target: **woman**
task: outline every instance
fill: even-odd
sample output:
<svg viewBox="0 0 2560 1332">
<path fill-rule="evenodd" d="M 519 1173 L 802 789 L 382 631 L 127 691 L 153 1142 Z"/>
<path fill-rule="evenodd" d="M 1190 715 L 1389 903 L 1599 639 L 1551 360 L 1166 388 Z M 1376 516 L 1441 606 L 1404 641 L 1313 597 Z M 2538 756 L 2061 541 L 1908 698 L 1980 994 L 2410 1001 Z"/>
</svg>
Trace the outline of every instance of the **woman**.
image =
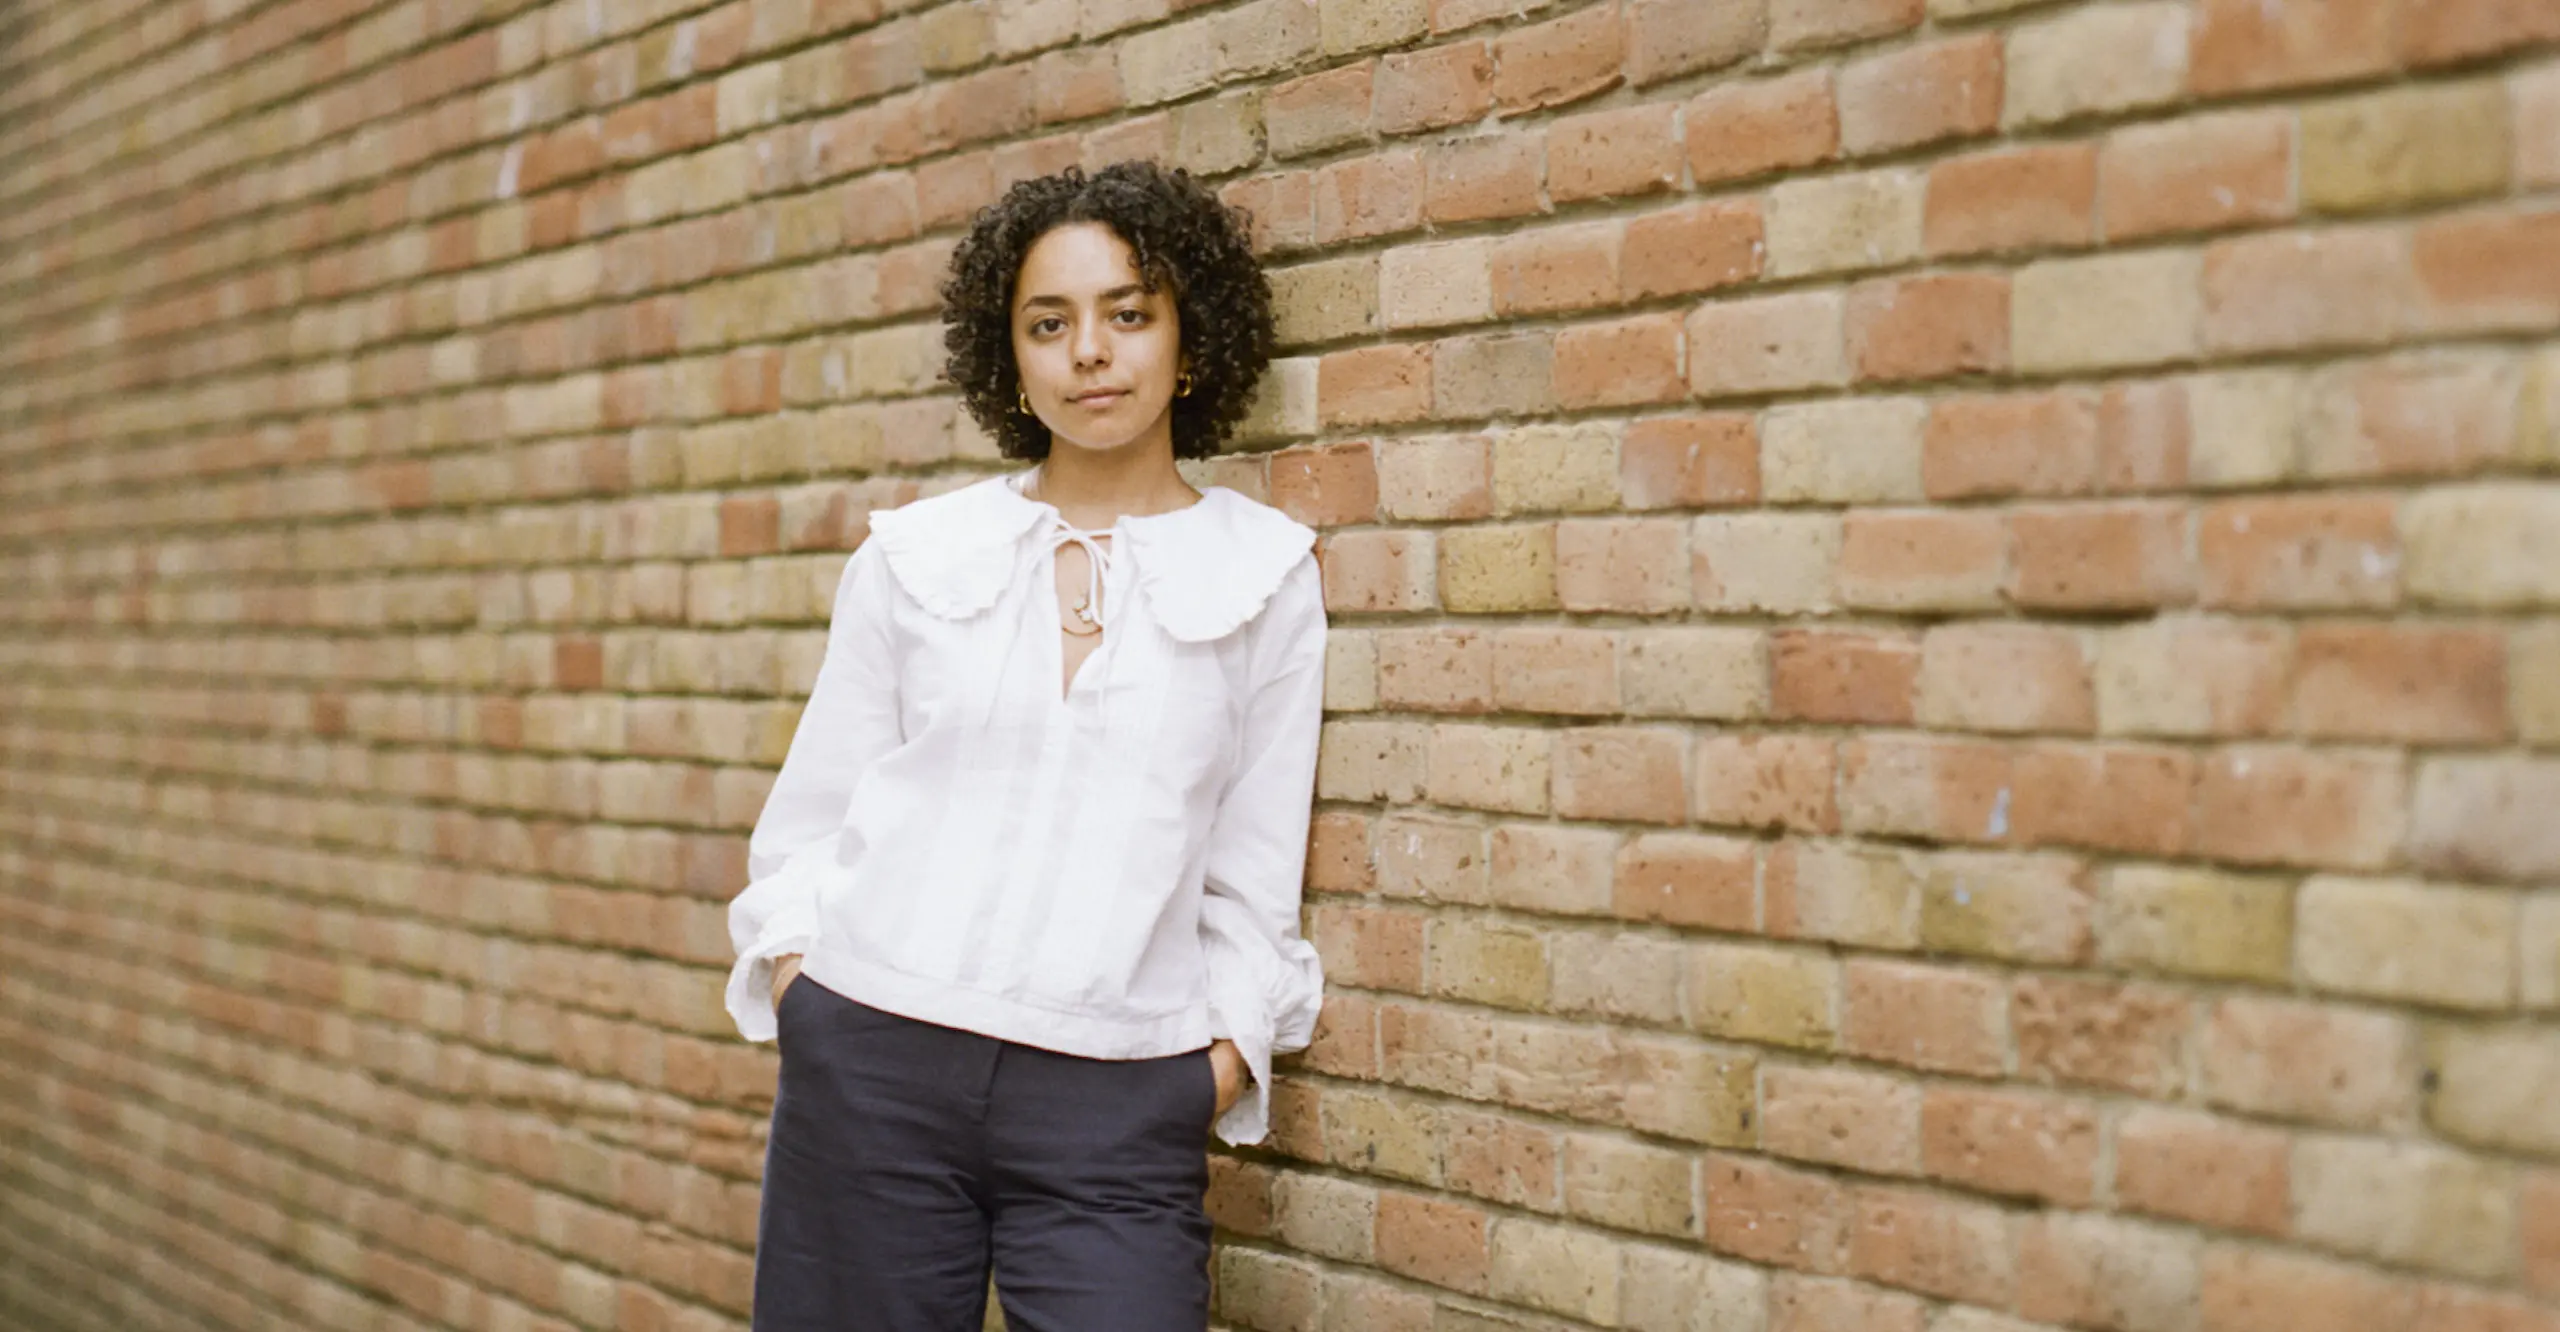
<svg viewBox="0 0 2560 1332">
<path fill-rule="evenodd" d="M 1273 345 L 1268 286 L 1235 215 L 1183 173 L 1130 163 L 1022 182 L 976 218 L 943 289 L 949 376 L 1006 454 L 1038 465 L 879 514 L 842 576 L 819 678 L 750 842 L 750 883 L 729 911 L 738 958 L 726 999 L 743 1035 L 783 1051 L 758 1233 L 755 1328 L 964 1332 L 980 1327 L 989 1267 L 1014 1332 L 1199 1332 L 1208 1315 L 1205 1131 L 1242 1144 L 1264 1137 L 1270 1056 L 1307 1045 L 1320 1002 L 1321 966 L 1297 926 L 1321 704 L 1325 620 L 1309 530 L 1234 491 L 1186 485 L 1174 460 L 1211 454 L 1241 418 Z"/>
</svg>

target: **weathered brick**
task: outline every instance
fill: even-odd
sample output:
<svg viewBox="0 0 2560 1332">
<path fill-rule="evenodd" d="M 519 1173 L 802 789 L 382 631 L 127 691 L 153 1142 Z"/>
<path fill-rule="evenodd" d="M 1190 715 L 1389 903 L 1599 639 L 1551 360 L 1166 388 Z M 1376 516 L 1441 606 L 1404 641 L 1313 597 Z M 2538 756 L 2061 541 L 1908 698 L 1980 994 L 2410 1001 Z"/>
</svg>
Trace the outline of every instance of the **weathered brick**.
<svg viewBox="0 0 2560 1332">
<path fill-rule="evenodd" d="M 1712 303 L 1695 310 L 1686 321 L 1690 388 L 1701 397 L 1737 396 L 1846 383 L 1847 377 L 1841 296 L 1831 292 L 1808 292 Z"/>
<path fill-rule="evenodd" d="M 1857 1190 L 1850 1269 L 1863 1278 L 1950 1299 L 2005 1306 L 2015 1297 L 2014 1232 L 2009 1215 L 1986 1203 L 1955 1199 L 1905 1188 L 1874 1186 Z M 1832 1325 L 1843 1331 L 1879 1324 L 1853 1320 Z"/>
<path fill-rule="evenodd" d="M 2096 722 L 2088 649 L 2078 636 L 2064 630 L 2019 625 L 1971 624 L 1934 628 L 1923 640 L 1916 719 L 1929 728 L 1972 731 L 2090 731 Z"/>
<path fill-rule="evenodd" d="M 2420 294 L 2405 238 L 2396 232 L 2377 228 L 2281 232 L 2215 243 L 2204 255 L 2202 337 L 2205 348 L 2225 353 L 2373 344 L 2391 339 L 2411 323 Z"/>
<path fill-rule="evenodd" d="M 1630 510 L 1711 507 L 1748 503 L 1760 497 L 1759 443 L 1755 420 L 1741 413 L 1658 417 L 1629 423 L 1620 445 L 1621 503 Z"/>
<path fill-rule="evenodd" d="M 2547 815 L 2560 805 L 2560 761 L 2544 758 L 2431 758 L 2420 765 L 2411 819 L 2411 857 L 2421 866 L 2448 873 L 2520 880 L 2547 878 L 2560 871 L 2560 830 Z"/>
<path fill-rule="evenodd" d="M 1748 944 L 1709 942 L 1691 946 L 1685 965 L 1686 1018 L 1691 1027 L 1713 1038 L 1818 1050 L 1830 1048 L 1837 1025 L 1838 965 L 1817 953 Z"/>
<path fill-rule="evenodd" d="M 1859 502 L 1913 501 L 1921 498 L 1921 432 L 1927 409 L 1920 401 L 1899 398 L 1847 400 L 1775 407 L 1762 417 L 1760 471 L 1764 496 L 1779 501 Z"/>
<path fill-rule="evenodd" d="M 1691 177 L 1699 183 L 1750 178 L 1785 168 L 1803 166 L 1832 159 L 1839 150 L 1839 123 L 1829 71 L 1812 69 L 1765 81 L 1720 83 L 1701 94 L 1684 107 L 1685 140 Z"/>
<path fill-rule="evenodd" d="M 2153 2 L 2099 6 L 2016 28 L 2008 34 L 2003 122 L 2011 127 L 2038 126 L 2089 115 L 2156 105 L 2172 100 L 2182 91 L 2187 74 L 2188 11 L 2185 5 Z"/>
<path fill-rule="evenodd" d="M 2150 985 L 2119 985 L 2058 978 L 2028 978 L 2015 982 L 2010 1009 L 2018 1073 L 2029 1080 L 2117 1089 L 2156 1099 L 2173 1096 L 2185 1086 L 2194 1021 L 2189 998 L 2184 992 Z"/>
<path fill-rule="evenodd" d="M 2138 366 L 2185 359 L 2197 352 L 2205 318 L 2202 286 L 2206 273 L 2192 253 L 2158 252 L 2039 262 L 2019 271 L 2012 280 L 2011 354 L 2019 370 L 2048 372 Z"/>
<path fill-rule="evenodd" d="M 2479 1278 L 2501 1278 L 2512 1270 L 2516 1226 L 2512 1189 L 2504 1168 L 2428 1144 L 2344 1138 L 2306 1138 L 2296 1146 L 2293 1162 L 2294 1231 L 2316 1244 L 2379 1260 Z"/>
<path fill-rule="evenodd" d="M 1721 610 L 1763 610 L 1780 613 L 1822 612 L 1831 609 L 1834 576 L 1843 537 L 1839 518 L 1830 514 L 1753 512 L 1733 515 L 1705 515 L 1694 522 L 1691 535 L 1693 593 L 1700 607 Z"/>
<path fill-rule="evenodd" d="M 2292 974 L 2293 898 L 2284 880 L 2197 870 L 2126 866 L 2106 871 L 2099 884 L 2096 920 L 2099 959 L 2109 965 L 2171 973 L 2282 983 Z"/>
<path fill-rule="evenodd" d="M 1701 736 L 1692 768 L 1695 775 L 1692 812 L 1699 822 L 1712 826 L 1827 832 L 1837 830 L 1837 816 L 1833 793 L 1834 753 L 1826 738 L 1782 735 L 1709 735 Z"/>
<path fill-rule="evenodd" d="M 2342 0 L 2321 6 L 2263 6 L 2251 0 L 2203 0 L 2194 23 L 2190 79 L 2197 93 L 2215 94 L 2323 83 L 2383 72 L 2394 64 L 2393 29 L 2399 7 L 2388 0 Z"/>
<path fill-rule="evenodd" d="M 2511 159 L 2503 88 L 2492 81 L 2465 85 L 2394 90 L 2307 108 L 2302 115 L 2300 172 L 2303 204 L 2330 212 L 2358 212 L 2401 207 L 2490 193 L 2504 186 Z"/>
<path fill-rule="evenodd" d="M 1943 256 L 2086 244 L 2092 239 L 2098 184 L 2097 151 L 2085 143 L 2002 149 L 1938 162 L 1929 170 L 1924 217 L 1924 244 L 1931 256 Z"/>
<path fill-rule="evenodd" d="M 1854 510 L 1846 520 L 1837 572 L 1838 596 L 1844 605 L 1895 610 L 1987 610 L 1997 607 L 2010 562 L 2010 538 L 1994 514 L 1976 510 Z"/>
<path fill-rule="evenodd" d="M 1891 169 L 1868 173 L 1780 183 L 1770 190 L 1766 212 L 1768 271 L 1772 276 L 1787 277 L 1897 265 L 1919 255 L 1925 179 L 1911 170 Z"/>
<path fill-rule="evenodd" d="M 1918 1171 L 1920 1090 L 1909 1081 L 1845 1069 L 1796 1068 L 1773 1065 L 1762 1072 L 1760 1141 L 1763 1150 L 1777 1156 L 1851 1168 L 1869 1173 L 1909 1175 Z"/>
<path fill-rule="evenodd" d="M 1617 856 L 1613 881 L 1614 911 L 1625 918 L 1738 931 L 1751 930 L 1756 918 L 1757 854 L 1749 842 L 1723 838 L 1649 833 L 1631 840 Z"/>
<path fill-rule="evenodd" d="M 2005 369 L 2009 358 L 2009 286 L 2003 277 L 1980 274 L 1945 274 L 1861 284 L 1850 292 L 1844 318 L 1849 358 L 1860 380 L 1904 380 L 1946 377 L 1971 372 L 1994 372 Z"/>
<path fill-rule="evenodd" d="M 2547 1030 L 2467 1031 L 2448 1028 L 2431 1041 L 2427 1059 L 2432 1075 L 2427 1105 L 2428 1120 L 2449 1137 L 2482 1146 L 2548 1157 L 2560 1154 L 2560 1128 L 2548 1112 L 2553 1094 L 2560 1094 L 2560 1045 Z"/>
<path fill-rule="evenodd" d="M 1909 949 L 1918 943 L 1918 878 L 1911 855 L 1890 850 L 1818 843 L 1786 843 L 1770 854 L 1767 877 L 1766 929 L 1773 936 L 1822 939 L 1874 947 Z"/>
<path fill-rule="evenodd" d="M 2201 1241 L 2189 1234 L 2145 1223 L 2095 1215 L 2049 1212 L 2022 1224 L 2018 1250 L 2018 1311 L 2030 1318 L 2083 1327 L 2115 1329 L 2119 1332 L 2167 1332 L 2187 1326 L 2200 1291 Z"/>
<path fill-rule="evenodd" d="M 2289 115 L 2253 111 L 2186 119 L 2125 129 L 2108 137 L 2098 155 L 2103 224 L 2110 241 L 2286 220 L 2294 214 L 2294 129 Z"/>
<path fill-rule="evenodd" d="M 2099 1121 L 2091 1104 L 2042 1094 L 1983 1091 L 1957 1086 L 1928 1089 L 1922 1105 L 1922 1159 L 1924 1172 L 1933 1178 L 1984 1192 L 2037 1198 L 2068 1206 L 2085 1206 L 2095 1194 L 2100 1141 Z"/>
<path fill-rule="evenodd" d="M 2418 1055 L 2415 1034 L 2403 1019 L 2381 1014 L 2287 1000 L 2234 997 L 2214 1004 L 2204 1028 L 2198 1063 L 2202 1092 L 2208 1103 L 2259 1115 L 2308 1120 L 2341 1127 L 2384 1129 L 2413 1123 L 2417 1111 Z"/>
<path fill-rule="evenodd" d="M 2515 607 L 2560 605 L 2560 499 L 2560 485 L 2481 485 L 2429 490 L 2409 500 L 2399 523 L 2407 541 L 2408 584 L 2412 594 L 2434 603 L 2479 607 Z"/>
<path fill-rule="evenodd" d="M 1683 627 L 1641 630 L 1628 635 L 1619 668 L 1625 708 L 1631 715 L 1739 720 L 1763 715 L 1768 703 L 1768 672 L 1764 641 L 1759 631 L 1724 627 Z"/>
<path fill-rule="evenodd" d="M 2115 1189 L 2119 1201 L 2134 1211 L 2226 1229 L 2281 1236 L 2289 1226 L 2289 1150 L 2283 1133 L 2254 1125 L 2181 1110 L 2146 1106 L 2134 1111 L 2117 1123 L 2115 1138 Z"/>
<path fill-rule="evenodd" d="M 2004 1068 L 2007 1033 L 2007 989 L 1992 977 L 1953 968 L 1857 958 L 1844 965 L 1840 1048 L 1845 1054 L 1927 1070 L 1996 1078 Z"/>
<path fill-rule="evenodd" d="M 1843 146 L 1852 154 L 1882 152 L 1992 131 L 1998 124 L 2003 84 L 2001 47 L 1996 35 L 1976 35 L 1932 43 L 1857 62 L 1840 72 L 1837 94 Z"/>
</svg>

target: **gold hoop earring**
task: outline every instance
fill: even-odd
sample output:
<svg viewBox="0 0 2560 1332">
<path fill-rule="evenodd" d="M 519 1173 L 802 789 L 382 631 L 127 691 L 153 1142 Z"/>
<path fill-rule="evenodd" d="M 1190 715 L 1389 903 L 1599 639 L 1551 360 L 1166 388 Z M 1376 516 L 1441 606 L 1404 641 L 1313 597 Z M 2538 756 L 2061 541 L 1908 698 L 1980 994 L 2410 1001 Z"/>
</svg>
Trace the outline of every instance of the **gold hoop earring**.
<svg viewBox="0 0 2560 1332">
<path fill-rule="evenodd" d="M 1025 391 L 1018 387 L 1017 396 L 1019 411 L 1025 415 L 1034 415 L 1033 409 L 1029 403 Z"/>
<path fill-rule="evenodd" d="M 1188 370 L 1178 373 L 1176 397 L 1189 397 L 1193 389 L 1193 378 Z"/>
</svg>

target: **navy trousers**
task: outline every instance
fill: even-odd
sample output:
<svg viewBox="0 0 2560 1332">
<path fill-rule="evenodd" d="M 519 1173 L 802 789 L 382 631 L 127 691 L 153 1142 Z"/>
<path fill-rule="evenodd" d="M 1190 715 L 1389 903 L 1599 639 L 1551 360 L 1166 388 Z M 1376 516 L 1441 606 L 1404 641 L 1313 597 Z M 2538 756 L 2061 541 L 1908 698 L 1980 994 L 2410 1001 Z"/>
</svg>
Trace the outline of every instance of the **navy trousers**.
<svg viewBox="0 0 2560 1332">
<path fill-rule="evenodd" d="M 991 1268 L 1009 1332 L 1203 1332 L 1208 1320 L 1211 1225 L 1206 1214 L 1207 1135 L 1215 1106 L 1215 1075 L 1205 1050 L 1129 1062 L 1073 1057 L 894 1015 L 843 997 L 802 975 L 786 988 L 778 1014 L 781 1070 L 765 1167 L 754 1275 L 753 1332 L 979 1332 Z"/>
</svg>

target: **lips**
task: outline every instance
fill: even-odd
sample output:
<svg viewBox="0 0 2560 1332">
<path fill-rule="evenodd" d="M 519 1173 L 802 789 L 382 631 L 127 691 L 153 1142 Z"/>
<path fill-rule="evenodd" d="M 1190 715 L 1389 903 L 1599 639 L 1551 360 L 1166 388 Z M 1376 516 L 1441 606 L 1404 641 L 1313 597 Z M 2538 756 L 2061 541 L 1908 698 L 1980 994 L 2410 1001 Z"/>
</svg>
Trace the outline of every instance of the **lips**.
<svg viewBox="0 0 2560 1332">
<path fill-rule="evenodd" d="M 1090 407 L 1108 406 L 1127 396 L 1125 391 L 1113 390 L 1098 390 L 1071 396 L 1069 400 L 1078 404 Z"/>
</svg>

